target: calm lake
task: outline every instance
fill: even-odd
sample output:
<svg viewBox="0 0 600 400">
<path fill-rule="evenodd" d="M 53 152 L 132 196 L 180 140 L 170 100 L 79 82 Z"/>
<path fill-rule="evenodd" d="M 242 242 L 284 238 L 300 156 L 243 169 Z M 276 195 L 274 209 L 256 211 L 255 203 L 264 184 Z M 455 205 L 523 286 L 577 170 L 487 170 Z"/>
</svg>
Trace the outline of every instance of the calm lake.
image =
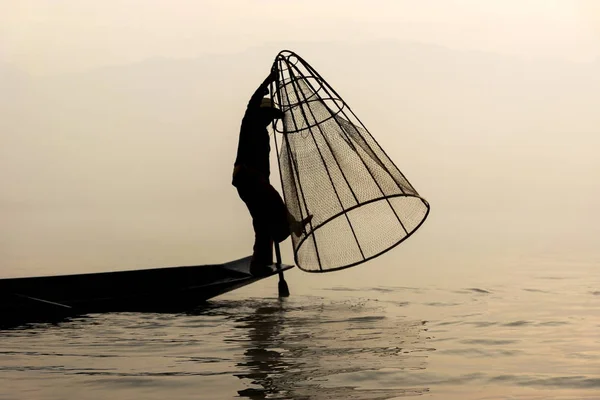
<svg viewBox="0 0 600 400">
<path fill-rule="evenodd" d="M 276 298 L 276 277 L 213 300 L 187 314 L 123 313 L 89 315 L 53 324 L 35 324 L 0 332 L 0 399 L 228 399 L 232 398 L 271 399 L 391 399 L 415 396 L 431 399 L 600 399 L 600 272 L 590 263 L 565 266 L 533 265 L 508 273 L 481 274 L 446 282 L 441 278 L 415 285 L 421 278 L 412 278 L 410 286 L 392 285 L 382 277 L 380 286 L 343 285 L 318 287 L 302 287 L 299 270 L 287 274 L 293 296 L 282 301 Z"/>
</svg>

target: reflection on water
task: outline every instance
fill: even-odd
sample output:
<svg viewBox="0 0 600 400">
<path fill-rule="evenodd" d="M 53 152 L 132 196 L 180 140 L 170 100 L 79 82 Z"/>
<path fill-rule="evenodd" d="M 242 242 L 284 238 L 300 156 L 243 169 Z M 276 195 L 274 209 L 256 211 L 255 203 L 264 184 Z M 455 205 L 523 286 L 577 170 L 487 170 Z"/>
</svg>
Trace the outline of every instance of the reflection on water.
<svg viewBox="0 0 600 400">
<path fill-rule="evenodd" d="M 600 275 L 592 270 L 564 279 L 547 279 L 548 273 L 511 282 L 467 283 L 453 287 L 348 287 L 337 287 L 314 292 L 323 296 L 294 296 L 284 301 L 231 294 L 191 313 L 124 313 L 98 314 L 0 331 L 0 399 L 28 399 L 51 400 L 81 398 L 88 400 L 160 400 L 171 398 L 196 400 L 249 399 L 389 399 L 417 395 L 436 400 L 495 399 L 597 399 L 600 387 L 599 295 Z"/>
<path fill-rule="evenodd" d="M 272 398 L 315 399 L 321 398 L 360 399 L 387 399 L 403 395 L 423 393 L 427 388 L 361 389 L 350 381 L 342 385 L 332 385 L 326 378 L 351 373 L 361 373 L 375 380 L 380 368 L 411 369 L 424 369 L 426 364 L 426 353 L 431 350 L 424 346 L 424 324 L 420 321 L 405 321 L 392 317 L 387 317 L 383 309 L 377 308 L 366 302 L 315 303 L 312 307 L 295 307 L 284 300 L 273 305 L 256 304 L 255 311 L 246 316 L 236 319 L 235 327 L 247 332 L 248 341 L 245 345 L 244 360 L 236 364 L 243 372 L 236 374 L 239 378 L 248 380 L 253 386 L 239 391 L 238 395 L 256 399 Z"/>
<path fill-rule="evenodd" d="M 254 313 L 246 318 L 240 318 L 240 328 L 248 329 L 248 337 L 252 345 L 244 353 L 245 360 L 235 364 L 246 372 L 235 374 L 239 377 L 251 380 L 253 384 L 261 385 L 261 389 L 249 388 L 237 391 L 239 395 L 254 398 L 264 398 L 268 395 L 285 392 L 282 383 L 277 382 L 277 377 L 282 375 L 285 371 L 293 368 L 293 364 L 283 358 L 282 352 L 271 349 L 279 347 L 284 314 L 285 310 L 280 302 L 277 307 L 258 306 Z"/>
</svg>

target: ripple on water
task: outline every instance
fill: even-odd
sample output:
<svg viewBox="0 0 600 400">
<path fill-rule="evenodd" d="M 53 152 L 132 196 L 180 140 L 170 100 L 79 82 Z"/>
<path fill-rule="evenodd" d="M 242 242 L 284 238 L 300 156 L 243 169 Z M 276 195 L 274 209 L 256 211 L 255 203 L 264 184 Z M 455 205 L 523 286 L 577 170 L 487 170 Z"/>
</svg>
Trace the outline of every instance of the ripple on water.
<svg viewBox="0 0 600 400">
<path fill-rule="evenodd" d="M 548 376 L 540 375 L 536 376 L 528 375 L 500 375 L 489 378 L 490 382 L 498 381 L 509 382 L 516 385 L 537 387 L 535 386 L 563 388 L 586 389 L 600 389 L 600 378 L 592 378 L 585 376 Z"/>
<path fill-rule="evenodd" d="M 544 290 L 532 288 L 524 288 L 523 290 L 525 291 L 537 293 L 544 293 L 546 294 L 553 293 L 547 290 Z"/>
<path fill-rule="evenodd" d="M 600 367 L 600 355 L 595 351 L 597 319 L 581 314 L 575 319 L 568 317 L 574 305 L 580 309 L 594 302 L 588 285 L 577 293 L 581 301 L 567 293 L 540 313 L 540 304 L 529 308 L 518 297 L 544 298 L 522 292 L 534 290 L 492 287 L 488 290 L 477 287 L 461 290 L 459 295 L 427 289 L 381 287 L 373 289 L 331 288 L 328 296 L 351 296 L 343 299 L 313 296 L 291 298 L 285 301 L 270 299 L 217 300 L 188 313 L 127 313 L 94 315 L 53 324 L 35 324 L 23 329 L 0 331 L 0 362 L 3 379 L 0 398 L 18 398 L 17 394 L 27 393 L 29 397 L 43 400 L 73 398 L 82 393 L 89 399 L 124 398 L 225 399 L 229 398 L 332 399 L 374 400 L 427 394 L 427 398 L 446 399 L 452 390 L 462 393 L 451 399 L 479 399 L 483 392 L 472 388 L 492 387 L 500 393 L 510 393 L 519 398 L 524 388 L 540 394 L 537 398 L 553 398 L 547 393 L 577 393 L 569 398 L 593 398 L 600 387 L 596 373 Z M 561 313 L 549 313 L 564 303 Z M 507 293 L 512 297 L 508 300 L 502 297 Z"/>
<path fill-rule="evenodd" d="M 424 305 L 435 307 L 451 307 L 460 305 L 462 303 L 448 302 L 427 302 L 429 303 L 424 303 Z"/>
<path fill-rule="evenodd" d="M 467 288 L 465 290 L 481 294 L 490 294 L 491 292 L 487 290 L 479 288 Z"/>
<path fill-rule="evenodd" d="M 488 358 L 503 357 L 516 356 L 521 354 L 524 352 L 520 350 L 502 349 L 495 349 L 473 348 L 449 348 L 451 349 L 439 350 L 437 351 L 441 354 L 454 355 L 458 355 L 468 357 L 490 357 Z"/>
<path fill-rule="evenodd" d="M 251 341 L 247 343 L 243 361 L 236 364 L 243 371 L 235 375 L 253 386 L 237 392 L 241 396 L 267 396 L 275 398 L 284 394 L 289 398 L 323 398 L 366 399 L 381 399 L 426 392 L 426 387 L 408 389 L 404 388 L 374 389 L 365 390 L 358 382 L 342 382 L 334 387 L 326 384 L 332 377 L 353 372 L 377 371 L 392 363 L 412 369 L 424 368 L 426 360 L 421 353 L 433 351 L 425 345 L 423 321 L 406 320 L 386 315 L 385 310 L 371 301 L 351 302 L 340 302 L 322 303 L 319 307 L 309 306 L 291 309 L 284 302 L 278 311 L 258 307 L 254 313 L 238 320 L 238 327 L 247 331 Z M 278 351 L 266 351 L 274 348 L 282 349 Z"/>
<path fill-rule="evenodd" d="M 473 344 L 486 345 L 495 346 L 511 344 L 518 343 L 518 340 L 498 339 L 465 339 L 467 340 L 462 340 L 461 343 L 466 344 Z"/>
<path fill-rule="evenodd" d="M 518 320 L 520 321 L 516 321 L 503 324 L 503 326 L 510 327 L 518 327 L 523 326 L 530 325 L 533 323 L 530 321 Z"/>
</svg>

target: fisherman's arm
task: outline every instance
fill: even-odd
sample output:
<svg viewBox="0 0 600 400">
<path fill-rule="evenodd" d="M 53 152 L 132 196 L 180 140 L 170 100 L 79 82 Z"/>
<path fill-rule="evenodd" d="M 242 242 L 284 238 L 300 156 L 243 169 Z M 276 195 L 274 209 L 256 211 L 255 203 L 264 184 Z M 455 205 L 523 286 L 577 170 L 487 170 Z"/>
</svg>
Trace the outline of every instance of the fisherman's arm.
<svg viewBox="0 0 600 400">
<path fill-rule="evenodd" d="M 248 104 L 248 108 L 258 108 L 260 105 L 262 99 L 265 95 L 269 94 L 268 86 L 277 79 L 277 70 L 272 68 L 271 72 L 263 82 L 257 89 L 252 96 Z"/>
</svg>

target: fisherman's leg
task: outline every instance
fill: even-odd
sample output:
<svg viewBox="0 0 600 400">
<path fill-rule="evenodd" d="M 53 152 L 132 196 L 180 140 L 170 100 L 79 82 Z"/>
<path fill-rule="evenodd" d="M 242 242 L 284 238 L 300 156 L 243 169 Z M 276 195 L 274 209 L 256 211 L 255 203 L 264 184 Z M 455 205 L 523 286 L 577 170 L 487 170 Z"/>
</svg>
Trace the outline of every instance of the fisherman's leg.
<svg viewBox="0 0 600 400">
<path fill-rule="evenodd" d="M 262 221 L 258 219 L 253 219 L 253 226 L 255 234 L 255 240 L 253 248 L 253 254 L 250 267 L 253 274 L 256 270 L 264 267 L 273 264 L 273 241 L 270 235 L 267 221 Z"/>
<path fill-rule="evenodd" d="M 271 238 L 278 242 L 285 240 L 289 235 L 288 211 L 283 200 L 279 194 L 267 179 L 254 171 L 248 170 L 242 170 L 237 174 L 234 184 L 237 188 L 241 198 L 247 205 L 255 223 L 259 225 L 259 232 L 263 225 L 268 231 Z"/>
<path fill-rule="evenodd" d="M 272 240 L 269 228 L 269 223 L 261 209 L 262 207 L 260 203 L 252 193 L 245 193 L 244 191 L 240 191 L 240 196 L 245 203 L 252 217 L 252 223 L 255 237 L 252 258 L 250 267 L 252 271 L 260 267 L 273 264 L 272 245 Z"/>
<path fill-rule="evenodd" d="M 252 257 L 250 265 L 250 272 L 254 275 L 261 275 L 270 272 L 270 269 L 266 269 L 267 266 L 273 264 L 273 242 L 270 234 L 268 213 L 264 203 L 264 194 L 260 187 L 256 185 L 256 181 L 248 180 L 238 180 L 235 185 L 239 195 L 246 205 L 252 218 L 252 221 L 255 237 Z"/>
<path fill-rule="evenodd" d="M 268 217 L 270 234 L 274 241 L 279 243 L 286 239 L 290 235 L 289 214 L 288 210 L 283 200 L 277 190 L 269 184 L 267 184 L 262 188 L 264 195 L 264 203 L 265 211 L 268 211 Z"/>
<path fill-rule="evenodd" d="M 269 184 L 268 188 L 264 188 L 265 192 L 265 198 L 268 199 L 267 203 L 269 204 L 271 227 L 272 236 L 276 242 L 281 242 L 287 238 L 292 233 L 299 237 L 304 231 L 306 226 L 312 219 L 312 214 L 299 221 L 291 214 L 277 190 Z"/>
</svg>

